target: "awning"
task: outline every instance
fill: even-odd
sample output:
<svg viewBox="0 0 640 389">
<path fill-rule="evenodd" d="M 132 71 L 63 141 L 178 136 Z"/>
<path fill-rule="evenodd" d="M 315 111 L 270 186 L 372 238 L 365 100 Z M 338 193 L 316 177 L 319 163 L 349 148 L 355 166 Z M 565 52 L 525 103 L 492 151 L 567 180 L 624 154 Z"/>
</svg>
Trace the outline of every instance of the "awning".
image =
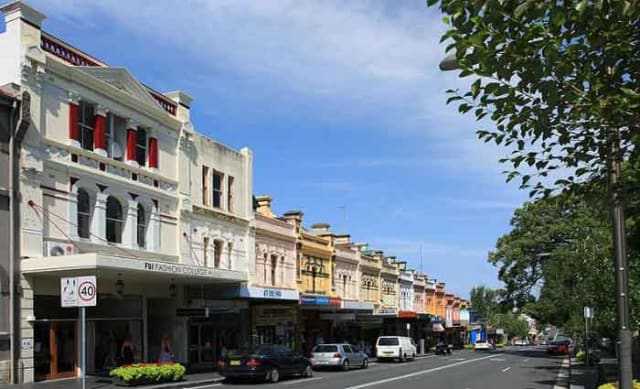
<svg viewBox="0 0 640 389">
<path fill-rule="evenodd" d="M 432 328 L 433 332 L 444 332 L 445 330 L 441 323 L 434 323 Z"/>
</svg>

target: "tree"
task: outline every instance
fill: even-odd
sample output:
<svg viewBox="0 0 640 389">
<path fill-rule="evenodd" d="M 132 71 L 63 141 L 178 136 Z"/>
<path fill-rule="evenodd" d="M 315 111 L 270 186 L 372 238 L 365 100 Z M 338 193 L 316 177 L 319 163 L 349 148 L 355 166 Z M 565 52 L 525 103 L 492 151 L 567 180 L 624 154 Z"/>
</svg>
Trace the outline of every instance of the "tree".
<svg viewBox="0 0 640 389">
<path fill-rule="evenodd" d="M 470 300 L 472 309 L 477 313 L 479 317 L 486 320 L 500 311 L 499 300 L 501 293 L 499 290 L 494 290 L 483 285 L 474 287 L 470 290 Z"/>
<path fill-rule="evenodd" d="M 640 130 L 640 0 L 567 0 L 551 1 L 529 0 L 522 1 L 504 0 L 427 0 L 428 5 L 438 4 L 451 28 L 441 38 L 452 41 L 446 49 L 455 49 L 461 77 L 477 76 L 466 93 L 452 90 L 448 102 L 457 102 L 459 111 L 463 113 L 473 110 L 477 120 L 488 117 L 496 124 L 495 128 L 477 131 L 478 136 L 485 141 L 507 146 L 512 151 L 501 161 L 512 164 L 506 180 L 520 177 L 520 187 L 531 189 L 530 195 L 548 195 L 557 190 L 572 189 L 582 181 L 596 175 L 607 176 L 613 223 L 617 286 L 619 338 L 622 343 L 620 351 L 621 386 L 625 389 L 631 388 L 631 369 L 627 260 L 623 206 L 624 187 L 621 178 L 621 163 L 632 149 Z M 549 184 L 546 179 L 559 168 L 568 172 Z"/>
</svg>

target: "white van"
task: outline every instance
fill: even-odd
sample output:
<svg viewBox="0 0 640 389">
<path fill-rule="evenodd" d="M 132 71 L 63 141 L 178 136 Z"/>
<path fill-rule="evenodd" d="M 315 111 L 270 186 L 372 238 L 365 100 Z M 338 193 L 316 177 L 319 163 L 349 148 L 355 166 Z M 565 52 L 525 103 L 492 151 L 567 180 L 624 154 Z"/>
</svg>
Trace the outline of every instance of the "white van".
<svg viewBox="0 0 640 389">
<path fill-rule="evenodd" d="M 382 336 L 377 339 L 376 346 L 376 356 L 378 360 L 389 359 L 397 359 L 403 362 L 407 360 L 414 360 L 417 353 L 417 348 L 412 338 L 399 336 Z"/>
</svg>

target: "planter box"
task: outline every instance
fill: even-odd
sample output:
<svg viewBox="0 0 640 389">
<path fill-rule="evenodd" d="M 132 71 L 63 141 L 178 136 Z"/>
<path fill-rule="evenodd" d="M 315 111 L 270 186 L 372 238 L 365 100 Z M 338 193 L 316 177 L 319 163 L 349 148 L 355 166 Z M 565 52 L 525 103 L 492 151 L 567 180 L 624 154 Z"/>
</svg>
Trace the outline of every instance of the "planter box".
<svg viewBox="0 0 640 389">
<path fill-rule="evenodd" d="M 151 363 L 147 364 L 136 364 L 120 367 L 112 370 L 110 374 L 116 386 L 130 387 L 134 386 L 151 385 L 182 381 L 185 370 L 184 366 L 172 363 L 166 364 Z M 126 381 L 122 376 L 129 377 L 138 377 Z"/>
</svg>

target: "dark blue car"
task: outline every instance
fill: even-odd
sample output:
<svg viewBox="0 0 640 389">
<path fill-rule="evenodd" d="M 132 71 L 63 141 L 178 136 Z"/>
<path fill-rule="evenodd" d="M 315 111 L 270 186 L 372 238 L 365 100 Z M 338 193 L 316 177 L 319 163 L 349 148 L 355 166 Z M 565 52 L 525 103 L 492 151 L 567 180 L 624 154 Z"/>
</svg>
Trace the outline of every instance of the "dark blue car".
<svg viewBox="0 0 640 389">
<path fill-rule="evenodd" d="M 311 377 L 313 374 L 312 366 L 310 360 L 290 349 L 283 346 L 275 345 L 262 345 L 255 348 L 246 350 L 231 351 L 227 356 L 218 361 L 218 372 L 227 379 L 246 378 L 268 381 L 273 383 L 277 382 L 283 377 L 293 375 L 299 375 L 303 377 Z"/>
</svg>

